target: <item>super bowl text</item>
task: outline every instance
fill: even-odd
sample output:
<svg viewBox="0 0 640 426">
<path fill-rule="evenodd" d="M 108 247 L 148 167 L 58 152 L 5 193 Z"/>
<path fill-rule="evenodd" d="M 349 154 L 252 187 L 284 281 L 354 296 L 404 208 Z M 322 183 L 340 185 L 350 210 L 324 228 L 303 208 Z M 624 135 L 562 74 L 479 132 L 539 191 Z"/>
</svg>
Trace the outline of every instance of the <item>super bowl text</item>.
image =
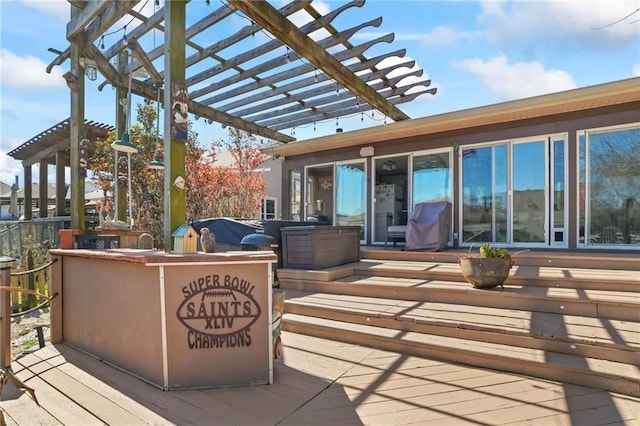
<svg viewBox="0 0 640 426">
<path fill-rule="evenodd" d="M 252 294 L 255 286 L 246 280 L 235 276 L 214 274 L 197 278 L 181 288 L 184 298 L 178 308 L 177 315 L 180 322 L 188 329 L 187 338 L 187 344 L 190 349 L 206 349 L 246 347 L 251 345 L 251 326 L 260 317 L 261 309 Z"/>
</svg>

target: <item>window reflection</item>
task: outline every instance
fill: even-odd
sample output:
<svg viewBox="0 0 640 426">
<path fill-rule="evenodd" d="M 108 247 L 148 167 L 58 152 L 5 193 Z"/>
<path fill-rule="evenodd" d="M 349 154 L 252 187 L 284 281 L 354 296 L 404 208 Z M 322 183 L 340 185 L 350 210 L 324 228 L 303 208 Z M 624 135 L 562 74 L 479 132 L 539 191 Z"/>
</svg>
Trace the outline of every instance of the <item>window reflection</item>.
<svg viewBox="0 0 640 426">
<path fill-rule="evenodd" d="M 463 220 L 463 228 L 462 243 L 489 242 L 507 242 L 507 148 L 505 144 L 489 147 L 465 149 L 462 156 L 463 180 L 462 184 L 463 200 L 462 212 Z"/>
<path fill-rule="evenodd" d="M 442 153 L 425 155 L 417 155 L 413 157 L 413 205 L 423 202 L 442 201 L 451 201 L 451 180 L 450 153 L 446 152 Z"/>
<path fill-rule="evenodd" d="M 588 232 L 589 244 L 640 244 L 640 157 L 640 129 L 630 129 L 588 133 L 586 146 L 588 171 Z"/>
<path fill-rule="evenodd" d="M 364 228 L 366 209 L 366 182 L 365 163 L 361 163 L 343 164 L 336 166 L 336 224 L 340 226 L 360 226 Z M 364 234 L 361 232 L 361 240 Z"/>
</svg>

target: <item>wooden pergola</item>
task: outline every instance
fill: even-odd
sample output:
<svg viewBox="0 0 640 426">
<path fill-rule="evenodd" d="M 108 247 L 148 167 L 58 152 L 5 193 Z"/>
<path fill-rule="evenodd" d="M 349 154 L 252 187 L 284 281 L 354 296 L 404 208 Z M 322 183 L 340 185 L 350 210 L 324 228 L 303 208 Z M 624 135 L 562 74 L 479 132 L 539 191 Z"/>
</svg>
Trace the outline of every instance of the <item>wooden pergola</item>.
<svg viewBox="0 0 640 426">
<path fill-rule="evenodd" d="M 84 75 L 90 67 L 95 67 L 105 80 L 100 87 L 109 84 L 115 87 L 117 99 L 126 98 L 130 82 L 132 93 L 150 100 L 162 99 L 164 105 L 175 105 L 181 94 L 187 93 L 186 106 L 195 117 L 229 126 L 281 143 L 295 142 L 295 138 L 281 131 L 330 119 L 376 110 L 395 122 L 410 118 L 396 106 L 424 94 L 436 94 L 427 79 L 402 85 L 406 77 L 421 77 L 422 70 L 413 70 L 416 61 L 402 60 L 406 50 L 400 49 L 372 56 L 366 53 L 394 40 L 394 34 L 388 34 L 361 44 L 349 41 L 359 30 L 381 26 L 382 17 L 345 29 L 333 26 L 339 16 L 355 12 L 355 8 L 364 6 L 365 0 L 349 1 L 323 16 L 313 5 L 311 0 L 295 0 L 280 9 L 275 9 L 269 1 L 228 0 L 224 2 L 201 0 L 171 0 L 163 6 L 157 0 L 152 11 L 140 0 L 98 1 L 68 0 L 71 5 L 71 19 L 67 26 L 68 49 L 60 51 L 48 70 L 71 59 L 71 70 L 64 75 L 71 90 L 71 178 L 72 227 L 82 227 L 84 213 L 78 202 L 84 188 L 73 168 L 78 166 L 78 145 L 84 126 Z M 174 179 L 184 175 L 184 145 L 176 136 L 171 108 L 165 108 L 165 247 L 170 247 L 170 233 L 185 222 L 184 194 L 172 186 Z M 195 8 L 199 2 L 209 5 L 208 13 L 189 26 L 185 25 L 187 8 Z M 109 45 L 105 45 L 118 22 L 127 21 L 123 37 Z M 233 33 L 219 34 L 231 19 L 245 19 L 247 24 Z M 126 116 L 117 106 L 117 134 L 126 131 Z M 118 201 L 118 217 L 124 217 L 125 205 Z M 394 65 L 380 65 L 389 59 Z"/>
<path fill-rule="evenodd" d="M 39 217 L 47 217 L 48 183 L 48 166 L 53 164 L 56 168 L 56 216 L 65 216 L 65 194 L 67 189 L 65 183 L 65 168 L 70 166 L 70 155 L 69 148 L 71 119 L 68 118 L 41 132 L 7 154 L 13 158 L 22 162 L 24 173 L 24 188 L 25 220 L 31 220 L 33 200 L 32 187 L 32 165 L 39 164 Z M 114 127 L 106 124 L 85 120 L 83 127 L 84 131 L 82 139 L 86 141 L 87 157 L 94 150 L 95 142 L 99 140 L 106 140 L 109 132 L 114 130 Z"/>
</svg>

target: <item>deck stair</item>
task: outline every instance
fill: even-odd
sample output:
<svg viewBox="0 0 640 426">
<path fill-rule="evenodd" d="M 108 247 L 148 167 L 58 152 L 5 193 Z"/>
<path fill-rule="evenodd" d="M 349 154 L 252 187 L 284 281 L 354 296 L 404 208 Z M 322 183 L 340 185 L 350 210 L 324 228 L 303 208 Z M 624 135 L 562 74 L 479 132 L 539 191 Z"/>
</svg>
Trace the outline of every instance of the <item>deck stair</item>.
<svg viewBox="0 0 640 426">
<path fill-rule="evenodd" d="M 480 290 L 463 281 L 457 262 L 460 253 L 446 252 L 440 253 L 364 250 L 361 262 L 315 271 L 278 269 L 279 285 L 287 291 L 283 328 L 292 332 L 439 359 L 569 383 L 573 383 L 640 397 L 640 266 L 635 255 L 613 257 L 609 255 L 571 256 L 558 257 L 537 253 L 519 256 L 503 288 Z"/>
</svg>

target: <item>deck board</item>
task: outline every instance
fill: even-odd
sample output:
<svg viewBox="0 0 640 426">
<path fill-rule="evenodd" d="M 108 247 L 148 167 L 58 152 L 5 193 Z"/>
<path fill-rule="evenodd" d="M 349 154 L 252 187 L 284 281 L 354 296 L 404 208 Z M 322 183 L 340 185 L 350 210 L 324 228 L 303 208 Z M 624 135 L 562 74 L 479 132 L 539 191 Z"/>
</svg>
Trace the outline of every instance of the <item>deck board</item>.
<svg viewBox="0 0 640 426">
<path fill-rule="evenodd" d="M 14 389 L 4 389 L 1 406 L 8 425 L 106 424 L 283 425 L 349 425 L 458 424 L 484 422 L 491 424 L 502 424 L 543 420 L 553 422 L 548 424 L 604 424 L 608 422 L 632 426 L 640 420 L 640 399 L 594 389 L 402 354 L 283 332 L 283 356 L 275 364 L 275 385 L 201 390 L 164 391 L 67 345 L 50 345 L 16 361 L 14 369 L 35 389 L 43 407 L 38 407 L 27 394 Z"/>
</svg>

